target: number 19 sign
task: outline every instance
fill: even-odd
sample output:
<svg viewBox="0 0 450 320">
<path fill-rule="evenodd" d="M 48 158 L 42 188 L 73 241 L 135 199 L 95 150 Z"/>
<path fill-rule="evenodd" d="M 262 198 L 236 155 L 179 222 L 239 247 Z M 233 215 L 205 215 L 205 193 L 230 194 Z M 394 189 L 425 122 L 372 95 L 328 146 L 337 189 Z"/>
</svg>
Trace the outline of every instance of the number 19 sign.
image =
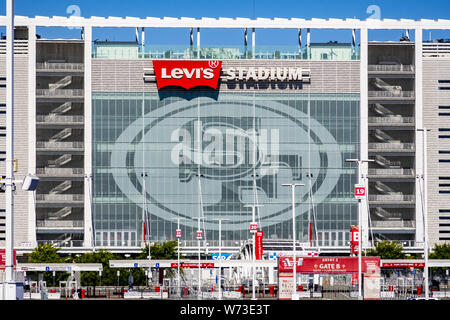
<svg viewBox="0 0 450 320">
<path fill-rule="evenodd" d="M 355 185 L 354 194 L 356 199 L 360 200 L 365 199 L 366 195 L 366 187 L 363 185 L 357 185 L 359 184 Z"/>
</svg>

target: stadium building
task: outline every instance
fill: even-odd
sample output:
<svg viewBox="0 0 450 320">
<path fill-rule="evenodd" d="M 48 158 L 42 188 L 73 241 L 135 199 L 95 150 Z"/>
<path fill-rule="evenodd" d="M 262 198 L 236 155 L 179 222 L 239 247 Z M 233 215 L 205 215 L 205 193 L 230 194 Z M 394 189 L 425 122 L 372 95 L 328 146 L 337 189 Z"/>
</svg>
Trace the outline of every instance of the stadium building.
<svg viewBox="0 0 450 320">
<path fill-rule="evenodd" d="M 450 20 L 419 20 L 285 19 L 173 18 L 28 17 L 16 16 L 15 21 L 15 140 L 16 179 L 32 173 L 41 178 L 36 193 L 17 189 L 14 196 L 14 222 L 15 250 L 27 253 L 39 244 L 52 243 L 64 252 L 84 252 L 102 248 L 118 252 L 140 252 L 144 241 L 174 240 L 179 222 L 183 248 L 196 250 L 198 229 L 203 231 L 203 239 L 213 253 L 217 248 L 221 218 L 223 247 L 231 251 L 240 249 L 251 236 L 249 228 L 253 219 L 263 232 L 265 244 L 274 246 L 292 238 L 292 190 L 281 185 L 292 183 L 304 184 L 295 189 L 296 237 L 300 245 L 320 248 L 320 252 L 350 254 L 350 227 L 357 224 L 360 209 L 364 247 L 372 247 L 374 240 L 398 240 L 409 253 L 423 252 L 424 231 L 428 234 L 430 246 L 450 240 L 450 126 L 450 43 L 446 41 L 423 41 L 423 35 L 429 30 L 449 30 Z M 210 29 L 237 29 L 242 31 L 241 46 L 217 47 L 202 45 L 200 32 Z M 263 29 L 284 29 L 296 32 L 293 49 L 258 46 L 258 31 Z M 5 154 L 5 134 L 6 38 L 0 46 L 0 153 Z M 165 28 L 186 29 L 186 46 L 162 47 L 153 44 L 151 35 Z M 93 41 L 93 29 L 114 28 L 135 28 L 136 42 Z M 41 27 L 81 28 L 81 39 L 42 39 L 36 32 Z M 319 30 L 345 30 L 348 34 L 348 43 L 314 43 L 314 31 Z M 368 41 L 372 30 L 404 30 L 404 38 L 386 41 Z M 359 205 L 354 194 L 354 184 L 366 185 L 367 195 Z M 347 159 L 374 160 L 358 166 Z M 0 213 L 0 225 L 5 225 L 5 208 Z M 0 247 L 4 241 L 4 227 L 0 227 Z M 1 26 L 6 24 L 6 17 L 0 17 Z M 5 171 L 4 155 L 0 165 Z M 423 128 L 432 129 L 425 136 Z"/>
</svg>

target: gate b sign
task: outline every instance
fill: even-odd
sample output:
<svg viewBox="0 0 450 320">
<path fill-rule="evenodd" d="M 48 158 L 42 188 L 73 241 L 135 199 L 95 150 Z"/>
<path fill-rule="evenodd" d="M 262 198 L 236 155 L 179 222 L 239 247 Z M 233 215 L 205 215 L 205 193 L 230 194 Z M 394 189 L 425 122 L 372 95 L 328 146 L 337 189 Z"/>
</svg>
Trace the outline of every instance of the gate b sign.
<svg viewBox="0 0 450 320">
<path fill-rule="evenodd" d="M 366 195 L 366 187 L 363 185 L 355 185 L 354 194 L 356 199 L 360 200 L 365 199 Z"/>
</svg>

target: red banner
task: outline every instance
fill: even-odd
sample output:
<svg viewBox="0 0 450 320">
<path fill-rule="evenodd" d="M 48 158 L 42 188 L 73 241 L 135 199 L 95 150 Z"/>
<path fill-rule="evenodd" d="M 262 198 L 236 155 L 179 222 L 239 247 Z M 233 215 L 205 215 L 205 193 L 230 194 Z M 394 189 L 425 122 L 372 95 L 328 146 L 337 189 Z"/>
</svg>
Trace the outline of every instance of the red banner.
<svg viewBox="0 0 450 320">
<path fill-rule="evenodd" d="M 296 272 L 301 273 L 354 273 L 358 272 L 358 257 L 297 257 L 297 265 Z M 380 257 L 362 257 L 362 273 L 380 273 Z M 279 272 L 293 272 L 293 257 L 279 257 Z"/>
<path fill-rule="evenodd" d="M 262 230 L 255 232 L 255 259 L 258 260 L 262 260 L 263 252 L 263 232 Z"/>
<path fill-rule="evenodd" d="M 222 61 L 214 60 L 154 60 L 153 65 L 158 89 L 168 86 L 177 86 L 182 87 L 188 90 L 194 87 L 201 86 L 212 87 L 210 88 L 217 89 L 218 82 L 219 80 L 221 71 Z"/>
<path fill-rule="evenodd" d="M 426 263 L 422 262 L 388 262 L 390 263 L 383 262 L 381 266 L 381 267 L 386 268 L 386 267 L 397 268 L 409 268 L 414 267 L 412 268 L 419 267 L 424 267 Z"/>
<path fill-rule="evenodd" d="M 0 249 L 0 268 L 4 268 L 6 264 L 6 250 L 4 249 Z M 16 250 L 13 250 L 13 265 L 16 265 Z"/>
<path fill-rule="evenodd" d="M 198 268 L 198 263 L 186 263 L 182 262 L 180 265 L 181 268 Z M 200 263 L 200 267 L 203 268 L 214 268 L 214 263 Z M 171 263 L 171 268 L 176 268 L 178 267 L 178 263 Z"/>
<path fill-rule="evenodd" d="M 351 251 L 353 254 L 357 254 L 358 252 L 359 241 L 359 237 L 358 226 L 351 226 Z"/>
</svg>

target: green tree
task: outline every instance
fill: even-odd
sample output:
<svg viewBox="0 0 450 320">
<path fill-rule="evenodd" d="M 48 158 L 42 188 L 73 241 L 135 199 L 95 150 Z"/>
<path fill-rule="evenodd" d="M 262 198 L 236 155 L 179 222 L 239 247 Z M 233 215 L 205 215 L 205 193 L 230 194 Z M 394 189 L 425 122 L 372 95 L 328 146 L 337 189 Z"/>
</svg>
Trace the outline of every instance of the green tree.
<svg viewBox="0 0 450 320">
<path fill-rule="evenodd" d="M 173 260 L 177 259 L 177 253 L 176 248 L 178 244 L 177 241 L 167 241 L 159 243 L 159 242 L 152 245 L 150 248 L 151 259 L 158 260 Z M 148 259 L 148 245 L 142 249 L 141 253 L 137 257 L 137 259 Z M 174 277 L 176 273 L 176 269 L 172 268 L 166 268 L 166 277 Z"/>
<path fill-rule="evenodd" d="M 103 269 L 101 278 L 99 272 L 81 272 L 81 285 L 84 286 L 88 285 L 93 286 L 100 285 L 113 285 L 117 284 L 116 269 L 109 268 L 109 260 L 115 260 L 116 256 L 108 251 L 106 250 L 98 250 L 100 251 L 86 253 L 75 258 L 75 263 L 101 263 Z"/>
<path fill-rule="evenodd" d="M 445 243 L 443 244 L 435 244 L 435 245 L 432 251 L 429 255 L 429 259 L 450 259 L 450 244 Z"/>
<path fill-rule="evenodd" d="M 403 248 L 401 244 L 397 242 L 393 241 L 389 241 L 385 240 L 387 241 L 376 242 L 375 244 L 375 248 L 374 249 L 370 249 L 366 251 L 366 256 L 378 256 L 382 259 L 405 259 L 407 255 L 403 252 Z"/>
<path fill-rule="evenodd" d="M 29 263 L 62 263 L 66 262 L 66 259 L 60 256 L 58 252 L 59 249 L 55 248 L 50 244 L 43 245 L 39 245 L 29 256 Z M 59 281 L 63 281 L 67 278 L 69 274 L 65 272 L 61 272 L 55 273 L 55 279 L 52 272 L 43 272 L 44 280 L 48 285 L 52 284 L 54 286 L 58 285 Z M 35 280 L 37 280 L 37 273 L 33 273 Z"/>
</svg>

